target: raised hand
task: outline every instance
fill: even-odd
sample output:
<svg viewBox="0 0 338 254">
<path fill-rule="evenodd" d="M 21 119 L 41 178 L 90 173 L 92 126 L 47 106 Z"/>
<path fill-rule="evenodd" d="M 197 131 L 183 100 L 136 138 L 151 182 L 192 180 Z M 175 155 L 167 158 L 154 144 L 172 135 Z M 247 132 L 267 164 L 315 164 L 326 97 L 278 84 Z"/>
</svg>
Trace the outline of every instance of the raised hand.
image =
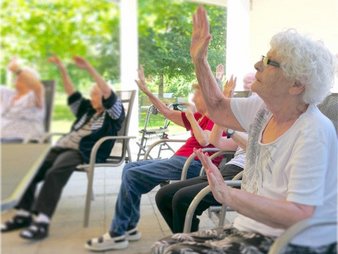
<svg viewBox="0 0 338 254">
<path fill-rule="evenodd" d="M 233 93 L 235 89 L 237 82 L 237 77 L 234 77 L 232 74 L 230 78 L 230 79 L 225 82 L 223 89 L 223 93 L 225 97 L 229 98 L 233 96 Z"/>
<path fill-rule="evenodd" d="M 215 75 L 216 79 L 221 81 L 223 79 L 224 73 L 224 66 L 223 64 L 219 64 L 218 66 L 217 64 L 216 71 Z"/>
<path fill-rule="evenodd" d="M 199 60 L 206 60 L 207 56 L 209 41 L 210 41 L 212 37 L 209 31 L 209 23 L 207 17 L 207 13 L 203 7 L 199 6 L 197 10 L 193 16 L 193 22 L 192 39 L 191 43 L 190 52 L 192 59 L 193 63 Z"/>
<path fill-rule="evenodd" d="M 216 165 L 214 165 L 207 153 L 203 153 L 201 149 L 194 149 L 194 152 L 201 162 L 207 175 L 208 179 L 209 185 L 213 194 L 213 195 L 218 202 L 222 204 L 226 203 L 227 199 L 229 195 L 229 188 L 225 183 L 223 177 L 220 172 Z"/>
<path fill-rule="evenodd" d="M 138 80 L 135 80 L 136 84 L 138 85 L 139 89 L 145 93 L 150 92 L 146 84 L 145 79 L 143 66 L 139 66 L 141 67 L 137 70 L 138 72 Z"/>
<path fill-rule="evenodd" d="M 91 65 L 90 64 L 87 60 L 79 56 L 74 56 L 73 58 L 74 62 L 76 65 L 78 67 L 82 69 L 89 69 Z"/>
<path fill-rule="evenodd" d="M 54 56 L 48 58 L 48 62 L 52 63 L 60 67 L 64 65 L 63 64 L 59 57 L 55 55 L 52 55 Z"/>
</svg>

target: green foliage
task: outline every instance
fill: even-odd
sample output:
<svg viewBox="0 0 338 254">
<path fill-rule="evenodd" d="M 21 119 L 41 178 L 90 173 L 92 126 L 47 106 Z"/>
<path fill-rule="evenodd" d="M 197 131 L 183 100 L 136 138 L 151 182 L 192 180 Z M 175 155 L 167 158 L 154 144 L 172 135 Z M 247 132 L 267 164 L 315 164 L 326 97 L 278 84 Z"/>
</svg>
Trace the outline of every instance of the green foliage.
<svg viewBox="0 0 338 254">
<path fill-rule="evenodd" d="M 79 55 L 88 59 L 106 79 L 113 83 L 118 83 L 120 74 L 119 19 L 119 6 L 112 1 L 101 0 L 2 0 L 0 16 L 1 45 L 0 71 L 1 77 L 5 76 L 7 62 L 14 56 L 28 60 L 26 64 L 35 68 L 39 71 L 43 79 L 55 79 L 57 84 L 61 84 L 60 75 L 54 66 L 47 63 L 47 58 L 52 54 L 56 54 L 64 61 L 77 88 L 85 93 L 91 81 L 87 73 L 75 67 L 71 60 L 72 56 Z M 156 93 L 162 90 L 174 94 L 174 98 L 187 96 L 191 89 L 191 83 L 196 82 L 194 71 L 189 52 L 191 37 L 192 15 L 198 5 L 189 1 L 169 0 L 138 0 L 139 14 L 139 54 L 140 64 L 144 65 L 145 72 L 150 89 Z M 207 8 L 212 30 L 213 37 L 209 50 L 209 61 L 213 70 L 220 63 L 225 63 L 226 45 L 226 9 L 214 6 L 204 6 Z M 71 118 L 65 107 L 57 105 L 54 114 L 55 119 L 67 119 Z M 58 91 L 62 91 L 62 85 L 57 85 Z M 1 83 L 6 83 L 2 78 Z M 140 119 L 140 125 L 144 124 Z"/>
<path fill-rule="evenodd" d="M 58 79 L 59 74 L 53 66 L 47 63 L 47 58 L 52 54 L 56 54 L 69 64 L 73 55 L 80 55 L 85 57 L 92 62 L 105 77 L 110 80 L 119 80 L 119 8 L 110 1 L 102 0 L 93 1 L 85 0 L 3 0 L 1 3 L 1 24 L 0 22 L 2 57 L 0 60 L 0 68 L 4 69 L 9 60 L 13 56 L 26 59 L 30 65 L 38 69 L 41 74 L 43 79 Z M 83 71 L 76 69 L 71 69 L 72 75 L 75 84 L 88 82 L 88 75 L 84 75 Z"/>
<path fill-rule="evenodd" d="M 139 0 L 139 44 L 140 64 L 144 65 L 146 75 L 150 84 L 150 88 L 154 91 L 160 90 L 159 86 L 163 75 L 165 92 L 174 92 L 176 96 L 186 96 L 190 90 L 191 82 L 196 79 L 189 51 L 191 39 L 192 16 L 198 5 L 187 1 L 167 0 L 158 1 L 154 0 Z M 208 6 L 207 8 L 210 20 L 213 25 L 213 39 L 210 46 L 209 53 L 209 60 L 212 67 L 215 68 L 217 64 L 225 62 L 225 51 L 226 47 L 225 43 L 226 25 L 226 9 L 220 7 Z"/>
</svg>

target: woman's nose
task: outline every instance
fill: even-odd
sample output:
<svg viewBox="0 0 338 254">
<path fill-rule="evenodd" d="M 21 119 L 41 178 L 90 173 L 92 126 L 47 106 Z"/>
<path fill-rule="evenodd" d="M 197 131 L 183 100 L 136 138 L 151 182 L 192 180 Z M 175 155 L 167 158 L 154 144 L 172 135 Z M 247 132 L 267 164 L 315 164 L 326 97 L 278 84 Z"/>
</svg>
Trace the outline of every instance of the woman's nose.
<svg viewBox="0 0 338 254">
<path fill-rule="evenodd" d="M 254 68 L 258 71 L 262 71 L 263 70 L 263 66 L 262 61 L 258 61 L 257 63 L 256 61 L 256 65 L 255 63 Z"/>
</svg>

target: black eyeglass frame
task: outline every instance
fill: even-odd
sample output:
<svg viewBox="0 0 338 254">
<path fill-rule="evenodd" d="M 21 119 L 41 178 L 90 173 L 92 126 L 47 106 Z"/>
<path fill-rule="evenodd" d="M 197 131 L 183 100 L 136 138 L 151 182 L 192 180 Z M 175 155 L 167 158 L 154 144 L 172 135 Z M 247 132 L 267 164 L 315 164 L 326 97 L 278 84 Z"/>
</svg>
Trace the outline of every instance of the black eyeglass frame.
<svg viewBox="0 0 338 254">
<path fill-rule="evenodd" d="M 270 59 L 266 56 L 262 55 L 262 57 L 261 61 L 263 62 L 264 66 L 270 65 L 275 67 L 280 68 L 280 63 L 277 62 Z"/>
</svg>

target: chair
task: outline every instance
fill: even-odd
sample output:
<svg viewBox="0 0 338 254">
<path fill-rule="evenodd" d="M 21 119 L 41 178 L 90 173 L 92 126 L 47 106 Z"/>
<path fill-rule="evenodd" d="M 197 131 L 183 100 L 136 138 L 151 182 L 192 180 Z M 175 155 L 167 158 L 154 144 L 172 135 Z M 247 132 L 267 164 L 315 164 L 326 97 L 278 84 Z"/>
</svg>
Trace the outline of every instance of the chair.
<svg viewBox="0 0 338 254">
<path fill-rule="evenodd" d="M 308 218 L 310 219 L 305 219 L 296 223 L 289 228 L 281 235 L 276 239 L 270 248 L 268 254 L 281 254 L 294 237 L 303 232 L 306 230 L 320 226 L 329 225 L 338 225 L 337 218 L 316 218 L 318 219 Z"/>
<path fill-rule="evenodd" d="M 45 132 L 48 133 L 50 132 L 51 122 L 52 118 L 52 114 L 54 106 L 55 85 L 55 81 L 53 80 L 42 80 L 43 86 L 44 84 L 45 94 L 45 112 L 46 110 L 45 117 L 44 125 L 45 127 Z"/>
<path fill-rule="evenodd" d="M 31 139 L 24 140 L 24 143 L 48 143 L 51 141 L 50 130 L 51 123 L 52 119 L 52 115 L 54 106 L 55 84 L 55 80 L 42 80 L 41 83 L 43 84 L 45 92 L 44 91 L 45 106 L 44 127 L 44 133 L 41 138 Z"/>
<path fill-rule="evenodd" d="M 305 230 L 317 226 L 331 224 L 337 224 L 336 218 L 326 218 L 316 219 L 310 218 L 301 221 L 295 224 L 288 229 L 279 237 L 277 239 L 271 247 L 269 254 L 277 254 L 282 253 L 283 250 L 292 239 L 295 235 L 299 234 Z M 318 107 L 324 115 L 326 115 L 333 123 L 335 128 L 338 136 L 338 93 L 333 93 L 325 98 L 325 99 Z M 197 206 L 202 199 L 211 191 L 209 185 L 202 190 L 196 196 L 190 205 L 186 215 L 184 228 L 184 232 L 186 233 L 190 232 L 191 227 L 192 217 Z M 242 176 L 239 173 L 233 180 L 229 181 L 225 181 L 227 185 L 233 187 L 241 185 L 241 181 L 237 180 Z M 219 222 L 219 226 L 224 226 L 224 220 L 227 208 L 227 206 L 223 204 L 221 215 L 220 214 L 221 219 Z"/>
<path fill-rule="evenodd" d="M 128 136 L 129 126 L 131 115 L 136 94 L 136 90 L 126 90 L 124 91 L 117 91 L 116 93 L 122 101 L 126 114 L 126 116 L 121 128 L 117 135 L 118 136 L 107 136 L 102 138 L 97 141 L 92 149 L 89 163 L 84 165 L 79 165 L 76 171 L 81 172 L 87 173 L 88 180 L 85 204 L 84 219 L 84 227 L 88 227 L 89 222 L 91 199 L 92 201 L 93 194 L 94 168 L 111 167 L 119 167 L 122 163 L 132 161 L 131 154 L 129 144 L 130 138 L 136 138 L 132 136 Z M 96 155 L 100 146 L 108 140 L 116 140 L 115 144 L 112 150 L 111 155 L 107 159 L 105 163 L 96 163 Z"/>
</svg>

